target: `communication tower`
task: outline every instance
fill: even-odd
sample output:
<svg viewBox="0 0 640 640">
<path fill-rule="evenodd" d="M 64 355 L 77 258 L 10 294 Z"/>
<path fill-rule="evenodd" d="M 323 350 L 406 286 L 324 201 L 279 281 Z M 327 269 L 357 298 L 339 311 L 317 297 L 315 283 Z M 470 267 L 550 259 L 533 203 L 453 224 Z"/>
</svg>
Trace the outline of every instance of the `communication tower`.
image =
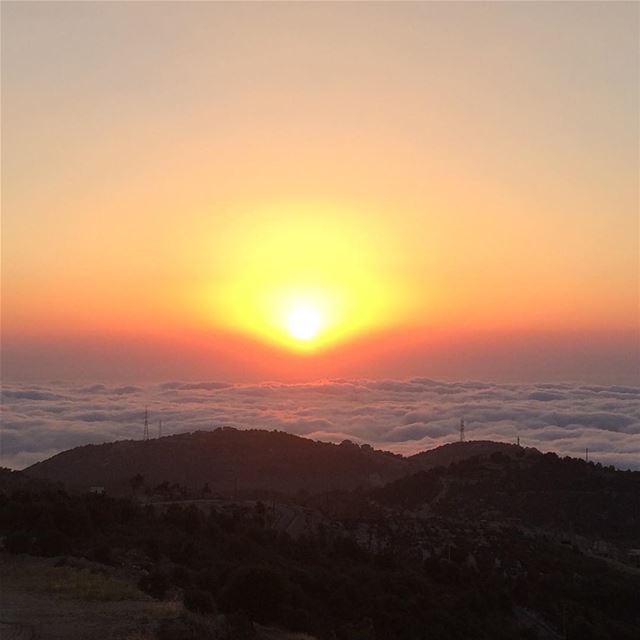
<svg viewBox="0 0 640 640">
<path fill-rule="evenodd" d="M 149 441 L 149 435 L 148 414 L 148 407 L 145 407 L 144 427 L 144 431 L 143 440 L 147 441 L 148 439 Z"/>
<path fill-rule="evenodd" d="M 161 438 L 162 436 L 162 420 L 160 419 L 158 423 L 158 438 Z"/>
<path fill-rule="evenodd" d="M 460 442 L 464 442 L 465 440 L 465 425 L 464 418 L 462 418 L 460 422 Z"/>
</svg>

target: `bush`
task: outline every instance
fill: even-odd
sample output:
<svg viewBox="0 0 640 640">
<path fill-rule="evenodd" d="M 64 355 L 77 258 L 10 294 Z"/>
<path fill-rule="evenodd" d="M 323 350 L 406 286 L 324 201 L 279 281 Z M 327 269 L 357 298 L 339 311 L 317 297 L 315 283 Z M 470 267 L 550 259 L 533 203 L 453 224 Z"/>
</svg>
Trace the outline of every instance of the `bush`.
<svg viewBox="0 0 640 640">
<path fill-rule="evenodd" d="M 217 572 L 212 568 L 207 568 L 196 575 L 196 585 L 197 587 L 213 594 L 217 594 L 220 584 L 220 580 Z"/>
<path fill-rule="evenodd" d="M 215 612 L 216 609 L 213 597 L 209 592 L 199 589 L 190 589 L 185 592 L 184 599 L 184 604 L 185 608 L 196 613 L 207 614 Z"/>
<path fill-rule="evenodd" d="M 302 608 L 288 607 L 284 607 L 283 612 L 283 623 L 286 628 L 298 632 L 309 632 L 313 630 L 316 622 L 310 612 Z"/>
<path fill-rule="evenodd" d="M 5 550 L 13 554 L 19 554 L 31 552 L 32 542 L 32 536 L 25 532 L 17 531 L 6 536 L 4 543 Z"/>
<path fill-rule="evenodd" d="M 166 573 L 156 570 L 155 570 L 150 573 L 141 577 L 139 584 L 140 589 L 151 596 L 156 599 L 163 599 L 165 596 L 167 591 L 171 585 L 169 578 Z"/>
<path fill-rule="evenodd" d="M 95 561 L 105 565 L 113 565 L 113 559 L 112 550 L 110 546 L 106 544 L 102 545 L 95 545 L 92 551 L 91 556 Z"/>
<path fill-rule="evenodd" d="M 158 628 L 157 635 L 158 640 L 229 640 L 230 636 L 220 626 L 217 622 L 211 619 L 203 618 L 188 613 L 176 618 L 163 620 Z"/>
<path fill-rule="evenodd" d="M 190 571 L 186 567 L 179 565 L 173 567 L 171 574 L 171 582 L 175 585 L 181 588 L 186 589 L 192 586 L 193 581 L 193 577 Z"/>
<path fill-rule="evenodd" d="M 70 542 L 66 535 L 55 529 L 51 529 L 40 534 L 37 539 L 37 546 L 40 554 L 51 557 L 63 554 L 68 552 L 70 548 Z"/>
<path fill-rule="evenodd" d="M 257 622 L 267 624 L 280 621 L 286 593 L 286 586 L 283 577 L 275 571 L 267 567 L 254 566 L 241 568 L 232 575 L 222 594 L 222 601 L 226 610 L 230 612 L 245 611 L 251 619 Z"/>
<path fill-rule="evenodd" d="M 375 640 L 375 631 L 371 619 L 366 618 L 356 623 L 350 623 L 343 626 L 340 630 L 339 636 L 341 640 Z"/>
<path fill-rule="evenodd" d="M 228 638 L 234 640 L 251 640 L 256 636 L 253 624 L 243 612 L 239 612 L 226 616 L 228 633 Z"/>
</svg>

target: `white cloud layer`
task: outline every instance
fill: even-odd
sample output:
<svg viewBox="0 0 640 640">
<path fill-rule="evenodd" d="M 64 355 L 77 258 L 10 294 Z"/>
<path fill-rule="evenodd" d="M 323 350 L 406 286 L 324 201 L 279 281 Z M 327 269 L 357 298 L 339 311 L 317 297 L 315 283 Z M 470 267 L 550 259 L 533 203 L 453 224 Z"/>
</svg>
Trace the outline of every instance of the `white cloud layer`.
<svg viewBox="0 0 640 640">
<path fill-rule="evenodd" d="M 160 385 L 115 387 L 98 384 L 89 386 L 5 384 L 2 391 L 1 465 L 19 469 L 73 446 L 122 439 L 142 438 L 145 406 L 149 407 L 151 435 L 157 435 L 158 419 L 162 420 L 163 434 L 209 429 L 224 425 L 248 428 L 278 429 L 315 439 L 337 442 L 347 438 L 407 455 L 456 440 L 460 418 L 465 417 L 467 438 L 515 442 L 517 435 L 523 445 L 573 456 L 583 456 L 588 446 L 591 459 L 623 468 L 640 469 L 640 387 L 567 384 L 497 384 L 473 382 L 449 383 L 420 378 L 406 380 L 335 380 L 303 384 L 266 383 L 258 384 L 232 384 L 221 382 L 168 382 Z"/>
</svg>

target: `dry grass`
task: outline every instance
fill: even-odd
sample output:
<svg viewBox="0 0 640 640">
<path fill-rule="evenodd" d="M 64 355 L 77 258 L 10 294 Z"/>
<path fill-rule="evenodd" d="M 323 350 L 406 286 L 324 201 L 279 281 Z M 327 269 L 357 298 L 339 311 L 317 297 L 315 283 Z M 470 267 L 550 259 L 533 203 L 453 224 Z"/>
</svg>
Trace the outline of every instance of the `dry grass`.
<svg viewBox="0 0 640 640">
<path fill-rule="evenodd" d="M 32 590 L 46 592 L 82 600 L 99 601 L 148 600 L 147 596 L 134 586 L 128 582 L 99 573 L 95 573 L 85 569 L 76 569 L 68 567 L 50 567 L 40 573 L 37 577 L 37 581 L 26 587 Z"/>
<path fill-rule="evenodd" d="M 5 556 L 0 568 L 7 586 L 12 585 L 16 588 L 26 591 L 43 594 L 50 594 L 87 601 L 117 601 L 128 600 L 147 601 L 149 597 L 128 581 L 86 568 L 80 568 L 65 566 L 54 566 L 51 559 L 24 557 L 9 558 Z"/>
</svg>

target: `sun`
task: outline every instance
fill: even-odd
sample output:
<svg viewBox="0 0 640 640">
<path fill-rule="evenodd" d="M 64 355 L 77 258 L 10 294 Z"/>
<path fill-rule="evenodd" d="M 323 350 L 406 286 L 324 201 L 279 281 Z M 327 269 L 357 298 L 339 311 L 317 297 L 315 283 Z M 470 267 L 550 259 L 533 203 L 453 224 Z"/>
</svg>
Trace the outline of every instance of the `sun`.
<svg viewBox="0 0 640 640">
<path fill-rule="evenodd" d="M 307 302 L 300 302 L 293 305 L 287 314 L 286 323 L 287 330 L 291 336 L 297 340 L 307 342 L 311 341 L 317 337 L 321 330 L 323 323 L 322 315 L 319 309 L 312 304 Z"/>
<path fill-rule="evenodd" d="M 201 309 L 203 294 L 207 303 L 207 321 L 224 330 L 249 336 L 297 354 L 318 354 L 396 321 L 406 313 L 404 286 L 398 283 L 390 286 L 390 278 L 384 257 L 390 249 L 393 235 L 376 221 L 381 217 L 371 213 L 364 214 L 331 203 L 280 202 L 262 207 L 236 210 L 222 253 L 217 252 L 210 281 L 205 290 L 193 290 L 193 306 Z"/>
</svg>

